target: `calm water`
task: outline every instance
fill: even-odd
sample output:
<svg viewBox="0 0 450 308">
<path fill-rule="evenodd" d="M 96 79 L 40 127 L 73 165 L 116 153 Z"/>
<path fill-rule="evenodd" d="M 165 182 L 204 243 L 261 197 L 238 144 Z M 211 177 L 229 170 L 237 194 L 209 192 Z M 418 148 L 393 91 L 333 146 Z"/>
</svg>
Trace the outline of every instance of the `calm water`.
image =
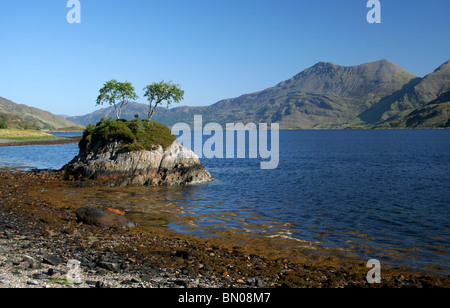
<svg viewBox="0 0 450 308">
<path fill-rule="evenodd" d="M 185 208 L 186 215 L 195 215 L 197 219 L 195 228 L 173 223 L 171 227 L 181 232 L 189 232 L 207 236 L 224 229 L 233 229 L 259 234 L 270 233 L 317 242 L 326 247 L 352 247 L 363 256 L 419 268 L 429 264 L 440 266 L 446 274 L 450 274 L 450 130 L 327 130 L 321 131 L 280 131 L 280 163 L 278 169 L 261 171 L 258 159 L 201 159 L 205 166 L 216 179 L 213 183 L 179 189 L 179 205 Z M 78 153 L 77 145 L 0 147 L 0 166 L 26 166 L 40 168 L 60 168 Z"/>
<path fill-rule="evenodd" d="M 42 145 L 29 146 L 0 147 L 0 167 L 7 167 L 29 169 L 37 168 L 40 169 L 59 169 L 61 168 L 75 157 L 78 153 L 78 144 L 70 144 L 68 145 L 52 145 L 40 146 Z M 60 133 L 53 133 L 53 135 L 63 137 L 70 137 L 83 135 L 80 133 L 71 133 L 64 132 Z"/>
</svg>

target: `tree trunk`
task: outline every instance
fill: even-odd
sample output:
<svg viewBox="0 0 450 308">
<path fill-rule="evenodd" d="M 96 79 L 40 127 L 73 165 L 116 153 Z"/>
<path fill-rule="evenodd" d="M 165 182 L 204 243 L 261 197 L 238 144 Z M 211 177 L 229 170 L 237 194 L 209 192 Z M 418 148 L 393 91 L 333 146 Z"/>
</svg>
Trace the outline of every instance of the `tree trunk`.
<svg viewBox="0 0 450 308">
<path fill-rule="evenodd" d="M 156 107 L 156 105 L 152 110 L 148 117 L 149 122 L 150 121 L 155 111 Z"/>
<path fill-rule="evenodd" d="M 152 108 L 152 104 L 151 102 L 149 106 L 148 117 L 149 122 L 150 121 L 153 114 Z"/>
<path fill-rule="evenodd" d="M 121 116 L 122 110 L 124 106 L 125 104 L 126 106 L 127 101 L 124 101 L 120 104 L 117 115 L 117 119 L 119 120 Z"/>
<path fill-rule="evenodd" d="M 119 115 L 118 111 L 117 106 L 115 103 L 114 106 L 115 110 L 116 118 L 119 119 Z"/>
<path fill-rule="evenodd" d="M 150 121 L 157 107 L 161 102 L 161 101 L 157 102 L 156 102 L 154 107 L 153 108 L 152 110 L 151 105 L 150 106 L 148 120 Z M 150 111 L 151 109 L 151 113 Z"/>
</svg>

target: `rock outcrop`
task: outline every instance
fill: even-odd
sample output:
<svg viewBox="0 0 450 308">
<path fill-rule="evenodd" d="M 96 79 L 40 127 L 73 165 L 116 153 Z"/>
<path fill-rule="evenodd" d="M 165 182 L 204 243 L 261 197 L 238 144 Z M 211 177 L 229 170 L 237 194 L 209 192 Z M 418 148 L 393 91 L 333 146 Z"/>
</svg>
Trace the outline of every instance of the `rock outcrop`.
<svg viewBox="0 0 450 308">
<path fill-rule="evenodd" d="M 62 168 L 66 178 L 73 178 L 77 180 L 94 180 L 99 183 L 108 186 L 148 185 L 153 186 L 189 185 L 205 183 L 213 180 L 212 176 L 205 168 L 195 153 L 184 147 L 176 140 L 175 140 L 171 146 L 165 149 L 161 146 L 157 146 L 153 151 L 128 151 L 124 150 L 124 142 L 119 141 L 111 142 L 104 144 L 97 144 L 93 149 L 87 148 L 81 148 L 79 155 L 74 158 L 71 162 Z"/>
</svg>

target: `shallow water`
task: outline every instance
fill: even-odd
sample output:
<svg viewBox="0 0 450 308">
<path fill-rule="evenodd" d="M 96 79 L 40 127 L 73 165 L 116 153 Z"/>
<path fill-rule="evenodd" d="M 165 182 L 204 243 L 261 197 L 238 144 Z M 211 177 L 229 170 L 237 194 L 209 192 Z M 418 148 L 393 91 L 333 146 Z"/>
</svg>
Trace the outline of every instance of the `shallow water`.
<svg viewBox="0 0 450 308">
<path fill-rule="evenodd" d="M 169 223 L 169 227 L 178 231 L 206 236 L 220 236 L 220 231 L 229 230 L 254 234 L 258 236 L 282 236 L 317 242 L 326 247 L 352 248 L 367 259 L 378 258 L 383 261 L 418 268 L 433 265 L 440 267 L 443 273 L 450 274 L 449 254 L 450 250 L 450 130 L 326 130 L 322 131 L 280 131 L 280 164 L 276 170 L 260 170 L 260 159 L 201 159 L 216 181 L 207 184 L 189 187 L 156 189 L 150 188 L 119 194 L 99 196 L 97 202 L 107 202 L 108 206 L 127 209 L 153 220 L 151 211 L 173 211 L 194 219 Z M 22 166 L 59 169 L 77 154 L 77 145 L 55 145 L 0 148 L 0 167 Z"/>
</svg>

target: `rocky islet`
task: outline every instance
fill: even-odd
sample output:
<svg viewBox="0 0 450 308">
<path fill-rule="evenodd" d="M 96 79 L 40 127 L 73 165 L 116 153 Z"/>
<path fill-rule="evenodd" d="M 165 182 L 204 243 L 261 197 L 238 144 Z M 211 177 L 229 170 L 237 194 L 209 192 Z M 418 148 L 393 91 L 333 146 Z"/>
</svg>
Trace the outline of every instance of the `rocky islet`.
<svg viewBox="0 0 450 308">
<path fill-rule="evenodd" d="M 93 180 L 104 185 L 109 186 L 146 185 L 152 186 L 169 185 L 190 185 L 206 183 L 212 181 L 213 177 L 205 168 L 195 153 L 181 145 L 178 141 L 174 141 L 171 146 L 165 149 L 160 144 L 152 151 L 145 150 L 143 151 L 127 151 L 123 149 L 124 142 L 121 141 L 107 142 L 105 145 L 96 147 L 92 152 L 82 148 L 78 156 L 62 168 L 67 179 L 86 180 Z"/>
</svg>

